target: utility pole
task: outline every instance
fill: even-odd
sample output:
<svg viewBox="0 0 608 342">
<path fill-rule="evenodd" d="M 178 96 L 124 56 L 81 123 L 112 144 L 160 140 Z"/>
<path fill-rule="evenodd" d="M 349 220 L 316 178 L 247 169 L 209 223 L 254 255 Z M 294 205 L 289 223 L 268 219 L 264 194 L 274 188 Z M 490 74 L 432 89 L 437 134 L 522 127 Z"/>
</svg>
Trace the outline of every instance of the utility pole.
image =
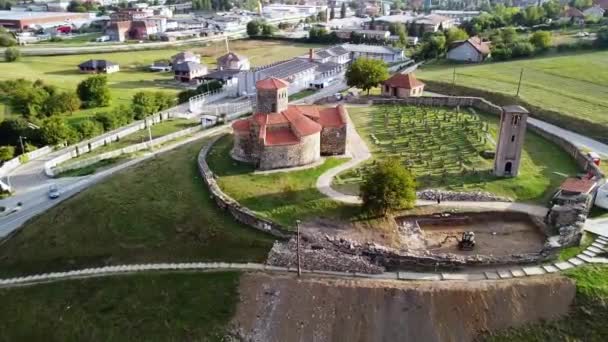
<svg viewBox="0 0 608 342">
<path fill-rule="evenodd" d="M 298 277 L 301 277 L 301 267 L 300 248 L 300 220 L 296 220 L 297 236 L 297 247 L 296 251 L 297 255 L 297 265 Z"/>
<path fill-rule="evenodd" d="M 23 139 L 25 139 L 21 136 L 19 136 L 19 138 L 21 149 L 21 153 L 24 154 L 25 152 L 24 144 L 23 143 Z"/>
<path fill-rule="evenodd" d="M 454 67 L 453 71 L 452 88 L 452 95 L 455 95 L 455 88 L 456 72 L 456 67 Z"/>
<path fill-rule="evenodd" d="M 149 140 L 150 149 L 152 149 L 152 140 L 151 127 L 151 123 L 152 119 L 149 120 L 151 121 L 147 123 L 147 128 L 148 132 Z"/>
<path fill-rule="evenodd" d="M 230 53 L 229 46 L 228 38 L 229 37 L 225 36 L 225 43 L 226 49 L 226 53 Z"/>
<path fill-rule="evenodd" d="M 516 97 L 519 97 L 520 89 L 523 75 L 524 69 L 522 66 L 520 73 L 519 81 L 518 84 Z"/>
</svg>

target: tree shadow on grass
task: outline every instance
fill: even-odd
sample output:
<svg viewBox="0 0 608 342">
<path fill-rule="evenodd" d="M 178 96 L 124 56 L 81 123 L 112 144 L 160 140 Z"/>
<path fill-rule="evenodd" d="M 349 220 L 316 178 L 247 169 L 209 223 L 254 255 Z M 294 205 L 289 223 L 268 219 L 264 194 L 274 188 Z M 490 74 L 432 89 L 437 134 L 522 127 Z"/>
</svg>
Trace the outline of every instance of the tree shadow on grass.
<svg viewBox="0 0 608 342">
<path fill-rule="evenodd" d="M 47 75 L 68 76 L 81 75 L 85 76 L 89 75 L 93 75 L 95 74 L 90 74 L 84 73 L 79 70 L 77 65 L 75 65 L 73 69 L 67 69 L 55 71 L 46 72 L 43 74 Z"/>
</svg>

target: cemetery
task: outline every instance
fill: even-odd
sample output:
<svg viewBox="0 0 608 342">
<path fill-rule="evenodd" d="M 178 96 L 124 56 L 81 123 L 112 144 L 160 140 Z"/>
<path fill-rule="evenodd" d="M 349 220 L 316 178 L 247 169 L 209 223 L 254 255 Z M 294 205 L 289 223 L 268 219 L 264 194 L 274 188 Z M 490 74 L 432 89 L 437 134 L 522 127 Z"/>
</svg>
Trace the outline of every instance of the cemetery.
<svg viewBox="0 0 608 342">
<path fill-rule="evenodd" d="M 492 172 L 494 163 L 498 131 L 498 118 L 478 111 L 470 107 L 464 108 L 454 108 L 396 105 L 374 105 L 374 106 L 349 108 L 351 117 L 359 133 L 370 148 L 373 158 L 368 162 L 341 174 L 334 180 L 333 187 L 343 193 L 357 194 L 359 185 L 365 172 L 375 161 L 390 158 L 397 158 L 416 175 L 419 190 L 430 188 L 439 188 L 458 191 L 485 191 L 518 200 L 546 203 L 553 190 L 564 180 L 564 175 L 573 175 L 579 171 L 574 161 L 556 145 L 531 132 L 527 132 L 522 153 L 519 177 L 498 177 Z"/>
</svg>

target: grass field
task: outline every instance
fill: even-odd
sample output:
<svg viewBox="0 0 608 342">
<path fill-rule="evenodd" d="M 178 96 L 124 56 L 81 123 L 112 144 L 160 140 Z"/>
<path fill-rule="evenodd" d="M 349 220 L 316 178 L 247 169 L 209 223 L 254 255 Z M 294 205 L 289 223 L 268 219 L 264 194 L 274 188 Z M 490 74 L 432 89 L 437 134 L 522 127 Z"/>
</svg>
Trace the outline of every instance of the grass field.
<svg viewBox="0 0 608 342">
<path fill-rule="evenodd" d="M 0 290 L 0 300 L 2 307 L 0 314 L 0 340 L 7 341 L 222 341 L 228 324 L 236 309 L 239 274 L 230 272 L 222 273 L 190 274 L 171 273 L 167 274 L 149 274 L 73 280 L 41 285 Z"/>
<path fill-rule="evenodd" d="M 488 64 L 465 66 L 456 66 L 456 85 L 514 96 L 517 92 L 517 87 L 521 69 L 524 69 L 520 93 L 521 99 L 533 105 L 540 106 L 546 109 L 559 112 L 573 118 L 580 118 L 608 127 L 608 116 L 606 112 L 608 108 L 608 70 L 604 67 L 608 58 L 608 51 L 562 55 Z M 439 81 L 452 85 L 454 66 L 446 65 L 431 66 L 421 68 L 416 75 L 423 80 Z"/>
<path fill-rule="evenodd" d="M 241 204 L 274 221 L 287 226 L 293 228 L 297 219 L 303 220 L 309 218 L 332 217 L 350 217 L 356 209 L 352 206 L 343 205 L 326 197 L 317 190 L 315 186 L 318 177 L 325 171 L 346 161 L 343 159 L 329 158 L 320 166 L 314 168 L 297 171 L 266 174 L 253 174 L 254 169 L 251 165 L 235 161 L 231 158 L 229 153 L 233 143 L 232 136 L 226 135 L 215 144 L 207 158 L 208 164 L 218 178 L 218 183 L 223 190 Z"/>
<path fill-rule="evenodd" d="M 21 231 L 0 246 L 0 276 L 45 272 L 110 264 L 127 263 L 212 260 L 233 261 L 263 261 L 274 239 L 267 235 L 237 223 L 227 213 L 220 211 L 210 197 L 207 189 L 199 175 L 196 161 L 199 150 L 207 142 L 198 141 L 165 153 L 116 175 L 61 203 L 25 224 Z"/>
<path fill-rule="evenodd" d="M 491 342 L 534 341 L 570 341 L 603 342 L 608 335 L 608 327 L 605 323 L 608 319 L 608 266 L 592 266 L 588 265 L 566 271 L 565 274 L 576 281 L 577 291 L 574 304 L 569 315 L 557 321 L 528 325 L 499 332 L 486 336 L 479 340 Z"/>
<path fill-rule="evenodd" d="M 531 132 L 527 132 L 519 176 L 515 178 L 499 178 L 492 175 L 493 159 L 483 159 L 479 153 L 484 150 L 494 151 L 497 132 L 498 118 L 480 113 L 472 113 L 463 108 L 460 113 L 446 109 L 402 106 L 349 107 L 350 115 L 360 133 L 372 151 L 374 159 L 399 158 L 407 168 L 413 171 L 417 178 L 420 188 L 437 187 L 460 191 L 483 190 L 510 197 L 518 201 L 546 202 L 556 188 L 564 179 L 564 175 L 572 175 L 577 173 L 578 169 L 574 161 L 558 147 Z M 365 166 L 340 174 L 334 185 L 345 192 L 357 193 L 362 174 L 366 171 Z"/>
<path fill-rule="evenodd" d="M 147 129 L 144 129 L 125 136 L 119 140 L 107 145 L 99 147 L 90 152 L 83 154 L 76 158 L 71 159 L 65 162 L 67 165 L 76 161 L 90 158 L 97 155 L 127 147 L 131 145 L 149 141 L 149 133 Z M 153 139 L 173 133 L 182 130 L 193 127 L 201 123 L 197 121 L 184 119 L 173 119 L 171 120 L 167 120 L 150 127 L 150 133 Z"/>
<path fill-rule="evenodd" d="M 207 46 L 199 46 L 154 50 L 109 53 L 56 56 L 41 56 L 23 57 L 20 61 L 11 63 L 0 62 L 0 80 L 23 78 L 31 80 L 41 79 L 64 90 L 75 90 L 78 83 L 89 76 L 78 71 L 77 65 L 89 59 L 105 59 L 120 64 L 120 72 L 108 75 L 109 83 L 112 95 L 112 106 L 120 104 L 129 104 L 134 94 L 140 91 L 149 90 L 161 90 L 175 94 L 184 89 L 172 81 L 172 73 L 156 73 L 150 72 L 144 69 L 156 60 L 163 59 L 168 59 L 173 55 L 184 50 L 190 50 L 202 56 L 202 62 L 208 65 L 210 69 L 215 68 L 215 59 L 225 53 L 224 41 Z M 231 51 L 247 56 L 250 60 L 252 66 L 263 65 L 297 56 L 306 53 L 310 47 L 314 47 L 318 45 L 300 44 L 272 41 L 238 40 L 230 43 Z M 106 110 L 98 107 L 97 109 L 83 110 L 73 114 L 69 121 L 75 122 L 84 117 L 90 116 L 97 112 Z"/>
</svg>

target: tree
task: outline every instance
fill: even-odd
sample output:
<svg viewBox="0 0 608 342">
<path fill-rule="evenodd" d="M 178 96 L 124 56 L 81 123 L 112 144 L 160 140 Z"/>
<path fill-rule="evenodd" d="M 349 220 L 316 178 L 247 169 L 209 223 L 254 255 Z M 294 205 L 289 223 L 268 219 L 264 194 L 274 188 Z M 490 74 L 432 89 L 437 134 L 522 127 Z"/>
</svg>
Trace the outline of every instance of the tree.
<svg viewBox="0 0 608 342">
<path fill-rule="evenodd" d="M 0 162 L 8 161 L 9 160 L 13 158 L 15 153 L 15 149 L 14 146 L 6 145 L 8 146 L 0 146 Z"/>
<path fill-rule="evenodd" d="M 266 23 L 262 25 L 262 35 L 265 36 L 273 36 L 276 31 L 276 27 L 270 24 L 266 24 Z"/>
<path fill-rule="evenodd" d="M 361 195 L 363 202 L 362 209 L 368 213 L 385 215 L 389 210 L 404 209 L 413 207 L 416 199 L 416 184 L 413 175 L 401 165 L 397 159 L 387 159 L 387 160 L 377 163 L 370 172 L 364 175 L 361 190 Z"/>
<path fill-rule="evenodd" d="M 600 28 L 597 33 L 597 37 L 595 41 L 595 43 L 598 47 L 603 48 L 608 48 L 608 26 L 603 26 L 605 27 Z"/>
<path fill-rule="evenodd" d="M 1 34 L 0 37 L 0 46 L 7 47 L 13 46 L 17 44 L 16 40 L 11 36 L 8 34 Z"/>
<path fill-rule="evenodd" d="M 573 7 L 578 8 L 576 9 L 582 10 L 586 9 L 592 6 L 593 4 L 593 0 L 571 0 L 569 4 Z"/>
<path fill-rule="evenodd" d="M 55 116 L 49 118 L 44 121 L 40 129 L 42 138 L 45 144 L 50 145 L 70 144 L 77 141 L 77 133 L 73 130 L 71 126 L 66 123 L 61 117 Z"/>
<path fill-rule="evenodd" d="M 20 51 L 18 48 L 14 47 L 10 47 L 4 50 L 6 51 L 4 53 L 5 57 L 5 61 L 8 62 L 12 62 L 17 61 L 20 59 L 21 55 Z"/>
<path fill-rule="evenodd" d="M 108 85 L 107 84 L 107 77 L 102 75 L 96 75 L 88 78 L 78 84 L 77 91 L 78 96 L 86 108 L 90 108 L 108 106 L 110 102 L 111 97 Z"/>
<path fill-rule="evenodd" d="M 76 12 L 83 13 L 87 11 L 87 9 L 84 4 L 81 1 L 73 0 L 68 4 L 67 11 L 70 12 Z"/>
<path fill-rule="evenodd" d="M 550 1 L 543 3 L 542 6 L 546 17 L 552 19 L 557 18 L 561 12 L 562 8 L 561 4 L 560 4 L 559 0 L 550 0 Z"/>
<path fill-rule="evenodd" d="M 506 44 L 510 44 L 514 42 L 517 36 L 517 32 L 514 27 L 507 27 L 503 29 L 502 29 L 500 33 L 500 35 L 502 42 Z"/>
<path fill-rule="evenodd" d="M 351 64 L 346 72 L 347 85 L 351 87 L 357 87 L 364 90 L 369 94 L 369 90 L 388 78 L 389 77 L 387 66 L 384 61 L 373 59 L 359 58 Z"/>
<path fill-rule="evenodd" d="M 75 128 L 80 140 L 84 140 L 100 135 L 104 132 L 104 127 L 99 121 L 90 119 L 80 121 Z"/>
<path fill-rule="evenodd" d="M 543 31 L 535 31 L 530 38 L 530 43 L 537 49 L 541 50 L 545 50 L 551 47 L 552 43 L 552 36 L 551 32 Z"/>
<path fill-rule="evenodd" d="M 259 35 L 261 30 L 261 26 L 259 21 L 254 20 L 247 23 L 246 29 L 249 36 L 255 36 Z"/>
<path fill-rule="evenodd" d="M 149 115 L 154 114 L 157 110 L 157 105 L 154 92 L 142 91 L 137 93 L 133 96 L 132 103 L 132 107 L 135 119 L 140 120 Z"/>
<path fill-rule="evenodd" d="M 335 9 L 333 3 L 330 10 L 330 20 L 333 20 L 335 17 Z"/>
<path fill-rule="evenodd" d="M 468 39 L 469 37 L 468 33 L 462 29 L 458 28 L 451 28 L 447 30 L 445 34 L 446 38 L 446 45 L 449 46 L 454 42 L 458 41 L 462 41 Z"/>
<path fill-rule="evenodd" d="M 317 15 L 317 20 L 320 22 L 326 22 L 327 20 L 327 15 L 325 11 L 319 11 Z"/>
<path fill-rule="evenodd" d="M 342 2 L 341 7 L 340 14 L 340 18 L 346 18 L 346 6 L 345 2 Z"/>
</svg>

